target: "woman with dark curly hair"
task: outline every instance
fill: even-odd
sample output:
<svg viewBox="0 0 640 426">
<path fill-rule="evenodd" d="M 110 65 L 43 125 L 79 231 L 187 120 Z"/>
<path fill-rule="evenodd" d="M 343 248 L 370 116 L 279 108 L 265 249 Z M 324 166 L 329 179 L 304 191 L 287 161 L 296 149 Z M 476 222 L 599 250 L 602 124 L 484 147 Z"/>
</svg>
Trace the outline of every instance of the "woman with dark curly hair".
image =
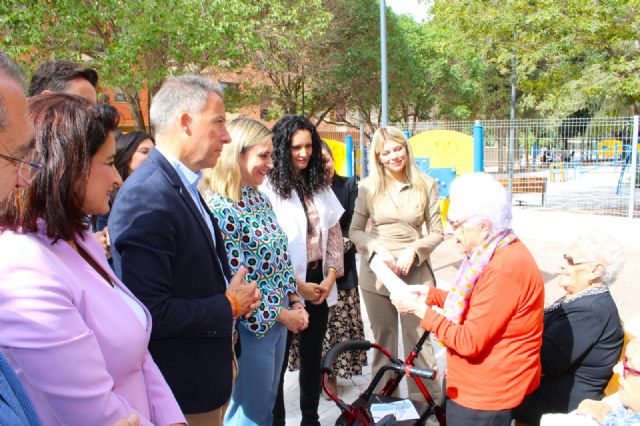
<svg viewBox="0 0 640 426">
<path fill-rule="evenodd" d="M 118 125 L 118 111 L 107 105 L 93 105 L 78 95 L 50 94 L 32 98 L 28 105 L 35 124 L 35 140 L 44 164 L 25 191 L 16 191 L 0 208 L 0 285 L 0 351 L 16 371 L 44 425 L 72 424 L 109 425 L 133 412 L 139 413 L 141 425 L 171 425 L 187 423 L 168 385 L 147 349 L 151 332 L 151 317 L 148 311 L 116 276 L 107 263 L 101 248 L 88 232 L 87 216 L 108 213 L 110 196 L 123 182 L 114 166 L 115 144 L 112 132 Z"/>
<path fill-rule="evenodd" d="M 342 235 L 339 220 L 344 210 L 329 186 L 322 155 L 321 140 L 314 125 L 303 116 L 285 116 L 276 123 L 272 129 L 273 157 L 274 168 L 269 172 L 268 181 L 262 190 L 269 196 L 279 223 L 287 235 L 290 252 L 299 292 L 305 299 L 305 307 L 309 315 L 309 327 L 298 335 L 300 369 L 299 380 L 302 420 L 300 425 L 319 425 L 318 408 L 320 393 L 320 367 L 323 341 L 326 331 L 329 307 L 337 302 L 336 279 L 343 275 L 343 250 Z M 285 425 L 285 414 L 283 396 L 283 379 L 287 364 L 289 343 L 293 340 L 293 333 L 288 333 L 288 341 L 274 413 L 273 425 Z"/>
</svg>

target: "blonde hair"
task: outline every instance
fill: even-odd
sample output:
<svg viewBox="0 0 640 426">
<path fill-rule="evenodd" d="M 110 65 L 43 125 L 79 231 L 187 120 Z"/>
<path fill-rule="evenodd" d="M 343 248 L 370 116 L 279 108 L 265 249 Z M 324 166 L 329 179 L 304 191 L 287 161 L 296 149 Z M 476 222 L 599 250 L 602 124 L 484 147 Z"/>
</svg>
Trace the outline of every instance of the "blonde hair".
<svg viewBox="0 0 640 426">
<path fill-rule="evenodd" d="M 251 147 L 264 143 L 266 139 L 271 137 L 271 131 L 264 125 L 258 121 L 250 118 L 241 117 L 230 122 L 227 129 L 231 137 L 231 142 L 223 148 L 215 168 L 205 170 L 202 182 L 202 187 L 206 190 L 210 190 L 226 198 L 231 199 L 236 202 L 240 201 L 242 195 L 241 186 L 240 155 Z"/>
<path fill-rule="evenodd" d="M 371 143 L 369 147 L 369 173 L 368 182 L 373 192 L 372 199 L 374 205 L 378 198 L 388 191 L 391 183 L 391 178 L 382 164 L 379 159 L 379 155 L 385 142 L 390 141 L 398 143 L 405 147 L 407 160 L 404 173 L 407 183 L 411 184 L 418 193 L 420 198 L 420 204 L 427 208 L 428 197 L 426 180 L 427 176 L 419 170 L 413 156 L 411 148 L 405 135 L 401 130 L 395 127 L 388 127 L 384 128 L 379 128 L 373 135 Z"/>
</svg>

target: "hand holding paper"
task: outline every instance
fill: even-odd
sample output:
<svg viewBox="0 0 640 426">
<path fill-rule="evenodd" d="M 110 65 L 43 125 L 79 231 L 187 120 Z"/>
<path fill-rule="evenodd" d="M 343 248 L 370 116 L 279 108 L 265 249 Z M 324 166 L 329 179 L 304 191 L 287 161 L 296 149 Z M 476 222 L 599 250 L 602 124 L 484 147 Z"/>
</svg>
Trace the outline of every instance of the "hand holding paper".
<svg viewBox="0 0 640 426">
<path fill-rule="evenodd" d="M 393 272 L 383 257 L 376 253 L 372 258 L 370 262 L 370 268 L 376 275 L 379 280 L 383 283 L 390 293 L 401 291 L 408 291 L 408 285 Z"/>
<path fill-rule="evenodd" d="M 415 293 L 409 292 L 394 292 L 390 294 L 390 299 L 400 314 L 412 313 L 421 319 L 425 316 L 428 307 L 421 298 L 416 298 Z"/>
<path fill-rule="evenodd" d="M 426 296 L 428 290 L 424 286 L 408 285 L 397 276 L 378 255 L 374 255 L 370 262 L 371 269 L 390 292 L 390 298 L 400 313 L 413 313 L 421 318 L 423 318 L 427 308 L 425 304 Z"/>
<path fill-rule="evenodd" d="M 374 251 L 374 257 L 376 257 L 389 267 L 393 271 L 395 271 L 396 265 L 396 259 L 385 247 L 381 245 L 377 245 Z"/>
</svg>

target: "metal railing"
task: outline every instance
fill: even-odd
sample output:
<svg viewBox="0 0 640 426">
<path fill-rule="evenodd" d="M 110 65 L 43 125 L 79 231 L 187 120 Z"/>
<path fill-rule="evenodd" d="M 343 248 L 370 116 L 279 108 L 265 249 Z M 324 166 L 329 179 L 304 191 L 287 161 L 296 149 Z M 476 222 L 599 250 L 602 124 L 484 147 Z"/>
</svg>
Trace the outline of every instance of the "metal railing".
<svg viewBox="0 0 640 426">
<path fill-rule="evenodd" d="M 483 131 L 483 166 L 485 171 L 507 181 L 510 177 L 514 203 L 529 207 L 619 216 L 640 217 L 640 171 L 638 165 L 638 117 L 618 117 L 554 119 L 492 120 L 482 121 Z M 413 135 L 434 129 L 453 130 L 473 136 L 474 121 L 436 121 L 432 122 L 414 122 L 395 125 Z M 353 169 L 358 176 L 365 176 L 359 166 L 358 132 L 349 132 L 353 138 Z M 321 136 L 345 142 L 346 132 L 321 132 Z M 513 125 L 515 138 L 513 156 L 510 162 L 509 143 L 510 130 Z M 542 178 L 547 178 L 543 189 L 540 182 Z"/>
</svg>

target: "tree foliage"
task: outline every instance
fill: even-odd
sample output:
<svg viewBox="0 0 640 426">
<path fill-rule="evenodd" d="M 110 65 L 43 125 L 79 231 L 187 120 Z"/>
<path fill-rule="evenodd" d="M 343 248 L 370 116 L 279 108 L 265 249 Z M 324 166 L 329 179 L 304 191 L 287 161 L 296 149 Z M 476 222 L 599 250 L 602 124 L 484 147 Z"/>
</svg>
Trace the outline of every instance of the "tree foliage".
<svg viewBox="0 0 640 426">
<path fill-rule="evenodd" d="M 90 0 L 6 0 L 0 4 L 0 43 L 16 57 L 24 59 L 29 68 L 49 59 L 66 59 L 85 62 L 99 72 L 102 84 L 120 89 L 131 108 L 138 128 L 144 128 L 140 96 L 143 88 L 148 88 L 149 96 L 153 95 L 167 75 L 198 71 L 211 66 L 231 66 L 244 59 L 244 49 L 252 43 L 254 34 L 249 25 L 250 17 L 255 16 L 257 7 L 238 0 L 102 0 L 98 2 Z"/>
<path fill-rule="evenodd" d="M 233 69 L 251 70 L 262 78 L 249 78 L 241 83 L 241 90 L 229 99 L 230 103 L 254 104 L 270 98 L 273 118 L 285 113 L 308 115 L 318 122 L 335 120 L 332 111 L 350 111 L 339 123 L 356 127 L 361 116 L 371 129 L 379 126 L 380 110 L 379 2 L 375 0 L 276 0 L 253 2 L 233 0 L 0 0 L 0 46 L 29 67 L 53 58 L 85 61 L 99 72 L 103 85 L 119 89 L 130 105 L 139 128 L 143 126 L 140 93 L 153 95 L 167 75 Z M 518 113 L 520 117 L 557 116 L 602 113 L 640 113 L 640 0 L 425 0 L 432 7 L 429 19 L 423 24 L 387 10 L 389 96 L 390 121 L 441 119 L 497 118 L 508 117 L 511 72 L 516 58 Z"/>
<path fill-rule="evenodd" d="M 449 34 L 446 43 L 454 49 L 470 47 L 485 65 L 485 71 L 480 74 L 481 94 L 484 103 L 481 116 L 505 116 L 509 103 L 509 76 L 515 54 L 517 61 L 518 108 L 520 116 L 564 116 L 583 109 L 605 113 L 615 111 L 637 113 L 640 105 L 640 61 L 639 57 L 640 27 L 640 2 L 636 0 L 523 0 L 501 1 L 437 0 L 432 9 L 433 16 L 429 24 Z"/>
</svg>

